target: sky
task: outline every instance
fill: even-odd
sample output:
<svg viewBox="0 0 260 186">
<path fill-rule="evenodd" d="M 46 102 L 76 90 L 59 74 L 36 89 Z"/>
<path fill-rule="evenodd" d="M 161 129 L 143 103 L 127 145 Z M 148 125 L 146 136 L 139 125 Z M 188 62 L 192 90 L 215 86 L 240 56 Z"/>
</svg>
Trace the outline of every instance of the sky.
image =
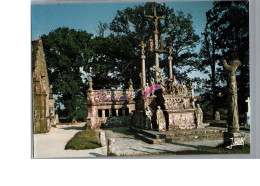
<svg viewBox="0 0 260 186">
<path fill-rule="evenodd" d="M 90 33 L 97 35 L 97 30 L 99 22 L 100 21 L 104 23 L 110 23 L 115 16 L 118 10 L 123 10 L 128 7 L 132 7 L 140 5 L 145 3 L 87 3 L 83 4 L 45 4 L 39 5 L 39 4 L 31 6 L 31 24 L 32 40 L 38 39 L 40 35 L 47 34 L 51 31 L 57 28 L 62 27 L 69 27 L 69 28 L 85 30 Z M 176 11 L 183 11 L 187 15 L 189 12 L 192 16 L 193 24 L 196 34 L 200 35 L 203 31 L 205 27 L 206 21 L 206 12 L 213 7 L 212 1 L 205 1 L 189 2 L 166 2 L 166 5 L 172 8 Z M 206 78 L 209 76 L 198 72 L 194 72 L 188 75 L 192 78 L 198 76 Z M 198 51 L 201 45 L 197 45 L 196 51 Z"/>
</svg>

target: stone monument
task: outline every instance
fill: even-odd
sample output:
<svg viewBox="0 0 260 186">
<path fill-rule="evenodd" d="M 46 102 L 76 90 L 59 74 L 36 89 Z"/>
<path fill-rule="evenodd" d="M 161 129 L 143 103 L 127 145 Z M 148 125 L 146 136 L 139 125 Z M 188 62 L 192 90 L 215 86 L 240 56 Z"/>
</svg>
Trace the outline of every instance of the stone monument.
<svg viewBox="0 0 260 186">
<path fill-rule="evenodd" d="M 148 42 L 150 46 L 148 48 L 149 52 L 153 53 L 155 58 L 155 64 L 153 67 L 153 73 L 150 81 L 152 86 L 161 87 L 154 90 L 150 86 L 147 91 L 147 86 L 145 70 L 145 45 L 143 40 L 140 45 L 141 49 L 142 69 L 142 73 L 140 73 L 141 83 L 141 90 L 138 90 L 137 95 L 135 98 L 135 111 L 133 111 L 132 122 L 131 122 L 133 126 L 137 128 L 164 131 L 169 131 L 181 129 L 196 129 L 195 118 L 195 111 L 197 110 L 195 107 L 194 90 L 190 82 L 188 87 L 187 82 L 177 83 L 172 69 L 173 57 L 172 49 L 173 49 L 172 43 L 167 47 L 168 51 L 168 62 L 169 77 L 163 77 L 162 70 L 159 65 L 159 56 L 161 53 L 165 53 L 164 48 L 164 44 L 162 39 L 159 40 L 158 21 L 165 18 L 156 15 L 156 8 L 154 5 L 154 15 L 146 15 L 145 17 L 154 19 L 154 38 L 152 35 Z M 150 93 L 149 90 L 153 90 Z M 145 94 L 146 96 L 141 96 Z"/>
<path fill-rule="evenodd" d="M 232 61 L 232 65 L 228 65 L 225 59 L 223 62 L 223 67 L 227 74 L 227 88 L 228 96 L 227 94 L 228 110 L 228 115 L 227 120 L 228 130 L 224 135 L 224 144 L 228 146 L 226 147 L 232 148 L 232 146 L 240 145 L 244 145 L 245 134 L 240 132 L 239 129 L 239 118 L 238 111 L 237 96 L 237 92 L 236 73 L 235 75 L 236 70 L 241 63 L 239 60 L 234 60 Z"/>
</svg>

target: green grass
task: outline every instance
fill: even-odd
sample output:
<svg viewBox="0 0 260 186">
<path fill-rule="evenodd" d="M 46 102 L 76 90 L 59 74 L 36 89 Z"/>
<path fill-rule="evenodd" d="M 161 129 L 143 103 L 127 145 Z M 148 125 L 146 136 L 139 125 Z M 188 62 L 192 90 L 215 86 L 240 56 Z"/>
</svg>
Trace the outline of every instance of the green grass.
<svg viewBox="0 0 260 186">
<path fill-rule="evenodd" d="M 98 139 L 95 131 L 93 130 L 84 130 L 86 131 L 81 131 L 75 134 L 73 138 L 69 140 L 66 146 L 65 145 L 65 150 L 69 149 L 76 150 L 93 149 L 101 147 L 101 146 Z"/>
<path fill-rule="evenodd" d="M 231 149 L 226 149 L 225 147 L 221 146 L 216 147 L 202 148 L 195 150 L 189 150 L 174 152 L 169 151 L 165 152 L 158 152 L 146 154 L 144 153 L 139 154 L 123 155 L 120 156 L 144 156 L 159 155 L 157 156 L 166 155 L 195 155 L 212 154 L 249 154 L 250 152 L 250 146 L 248 145 L 244 145 L 246 146 L 238 146 L 234 147 Z"/>
</svg>

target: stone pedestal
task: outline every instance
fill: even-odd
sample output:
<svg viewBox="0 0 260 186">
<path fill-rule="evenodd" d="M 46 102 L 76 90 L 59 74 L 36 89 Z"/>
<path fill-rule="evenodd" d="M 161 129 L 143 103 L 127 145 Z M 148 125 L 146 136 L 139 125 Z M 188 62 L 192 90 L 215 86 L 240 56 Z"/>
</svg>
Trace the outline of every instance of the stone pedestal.
<svg viewBox="0 0 260 186">
<path fill-rule="evenodd" d="M 107 155 L 111 155 L 115 154 L 115 139 L 113 138 L 109 139 L 108 138 L 107 151 Z"/>
<path fill-rule="evenodd" d="M 106 146 L 106 141 L 105 132 L 104 131 L 100 131 L 99 135 L 100 143 L 102 147 Z"/>
<path fill-rule="evenodd" d="M 224 135 L 224 144 L 226 147 L 227 148 L 233 149 L 232 148 L 233 146 L 237 146 L 244 145 L 245 141 L 245 134 L 240 132 L 233 132 L 235 133 L 229 132 L 225 132 Z"/>
</svg>

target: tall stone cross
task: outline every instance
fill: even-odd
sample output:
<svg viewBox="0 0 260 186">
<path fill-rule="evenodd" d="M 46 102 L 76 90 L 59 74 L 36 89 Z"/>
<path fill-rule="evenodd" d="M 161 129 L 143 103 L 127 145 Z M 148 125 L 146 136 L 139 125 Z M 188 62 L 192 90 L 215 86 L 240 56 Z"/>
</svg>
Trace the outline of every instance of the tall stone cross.
<svg viewBox="0 0 260 186">
<path fill-rule="evenodd" d="M 145 55 L 145 51 L 144 49 L 146 46 L 142 40 L 140 45 L 139 45 L 141 48 L 141 52 L 142 66 L 142 74 L 141 79 L 142 77 L 141 82 L 142 82 L 141 85 L 143 89 L 145 89 L 146 83 L 146 79 L 145 64 L 145 57 L 146 59 Z"/>
<path fill-rule="evenodd" d="M 158 33 L 159 35 L 158 26 L 158 20 L 163 19 L 167 19 L 164 17 L 157 16 L 156 11 L 156 6 L 154 6 L 154 15 L 145 15 L 145 17 L 150 18 L 152 18 L 154 21 L 155 30 L 154 33 L 155 47 L 154 45 L 155 49 L 155 64 L 156 68 L 159 68 L 159 52 L 160 52 L 164 51 L 162 49 L 163 45 L 159 51 L 159 44 Z M 159 74 L 157 71 L 156 73 L 156 80 L 157 82 L 159 78 Z"/>
</svg>

